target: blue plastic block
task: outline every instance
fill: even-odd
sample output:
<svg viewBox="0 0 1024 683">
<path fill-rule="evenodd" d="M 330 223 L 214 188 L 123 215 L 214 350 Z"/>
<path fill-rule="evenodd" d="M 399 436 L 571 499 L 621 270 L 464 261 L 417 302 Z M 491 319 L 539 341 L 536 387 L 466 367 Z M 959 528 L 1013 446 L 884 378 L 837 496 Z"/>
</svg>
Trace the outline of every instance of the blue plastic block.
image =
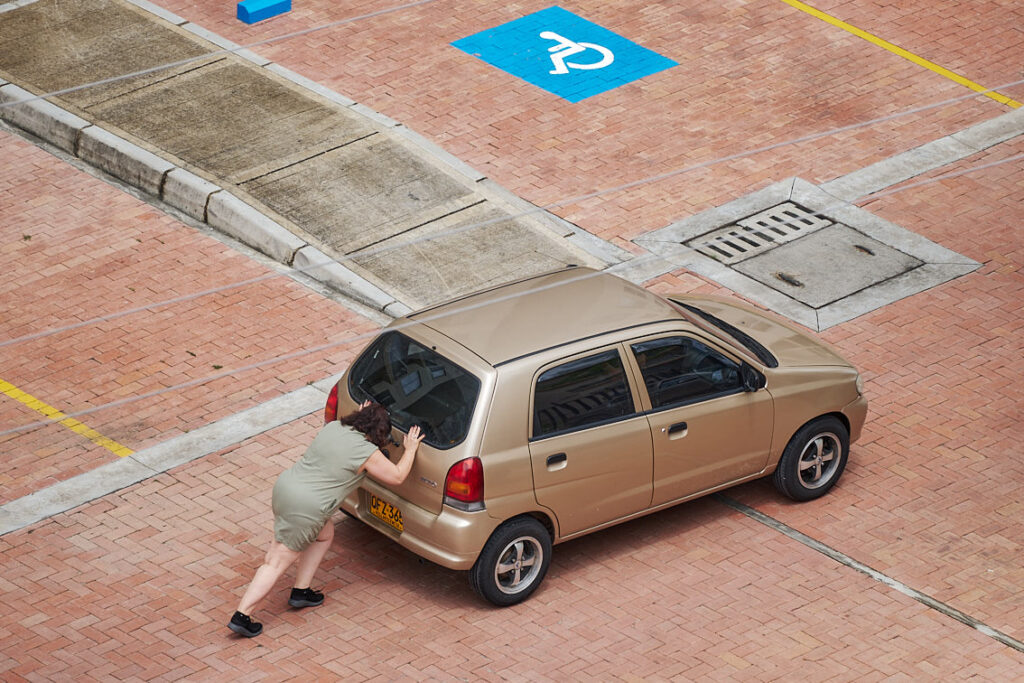
<svg viewBox="0 0 1024 683">
<path fill-rule="evenodd" d="M 237 19 L 248 24 L 252 24 L 265 19 L 287 12 L 291 10 L 291 0 L 245 0 L 237 4 Z"/>
</svg>

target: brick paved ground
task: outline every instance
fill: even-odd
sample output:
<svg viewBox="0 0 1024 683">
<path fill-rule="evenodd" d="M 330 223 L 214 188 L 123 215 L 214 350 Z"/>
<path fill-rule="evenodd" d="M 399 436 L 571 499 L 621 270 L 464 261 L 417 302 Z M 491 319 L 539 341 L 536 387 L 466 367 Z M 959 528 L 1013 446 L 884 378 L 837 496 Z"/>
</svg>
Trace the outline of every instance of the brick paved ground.
<svg viewBox="0 0 1024 683">
<path fill-rule="evenodd" d="M 232 638 L 224 625 L 269 538 L 269 483 L 302 451 L 318 421 L 313 415 L 0 539 L 0 675 L 6 680 L 291 678 L 548 680 L 586 679 L 847 680 L 1019 680 L 1024 674 L 1023 654 L 825 557 L 709 498 L 560 546 L 544 586 L 528 603 L 505 610 L 490 609 L 471 596 L 465 576 L 425 563 L 343 516 L 320 580 L 330 593 L 323 608 L 288 611 L 284 583 L 261 612 L 267 633 L 253 641 Z M 862 203 L 864 208 L 984 264 L 977 272 L 830 329 L 822 334 L 864 371 L 872 412 L 840 486 L 820 502 L 785 503 L 762 481 L 727 494 L 1017 639 L 1023 640 L 1021 409 L 1024 192 L 1020 160 Z M 718 4 L 717 14 L 690 2 L 621 32 L 656 50 L 684 41 L 685 65 L 651 91 L 629 86 L 582 108 L 563 105 L 450 52 L 423 50 L 548 5 L 529 2 L 470 11 L 470 3 L 432 3 L 414 11 L 414 28 L 392 16 L 260 52 L 412 126 L 533 201 L 542 202 L 740 150 L 957 95 L 962 89 L 798 13 L 781 3 Z M 28 333 L 57 323 L 38 271 L 60 278 L 64 309 L 138 305 L 173 285 L 158 274 L 181 270 L 176 294 L 266 272 L 262 267 L 8 135 L 0 138 L 0 216 L 4 226 L 4 327 Z M 573 207 L 569 217 L 603 237 L 630 238 L 789 174 L 822 181 L 1006 111 L 990 100 L 978 100 L 687 175 L 682 179 Z M 169 383 L 205 374 L 213 357 L 245 348 L 271 355 L 369 324 L 283 278 L 247 300 L 206 299 L 174 311 L 193 333 L 157 356 Z M 821 3 L 820 8 L 986 85 L 1014 79 L 1020 63 L 1020 7 L 979 2 L 950 29 L 939 3 Z M 159 311 L 74 333 L 60 352 L 41 342 L 0 349 L 1 377 L 61 407 L 109 396 L 135 369 L 128 348 L 162 349 L 174 328 Z M 232 382 L 167 396 L 142 417 L 127 409 L 98 414 L 100 427 L 133 447 L 154 442 L 330 373 L 347 359 L 340 351 L 269 368 L 245 384 L 245 405 Z M 162 5 L 238 42 L 388 5 L 305 1 L 286 17 L 249 29 L 233 21 L 229 5 L 165 0 Z M 36 455 L 33 476 L 66 476 L 111 456 L 77 445 L 57 427 L 5 440 Z M 653 289 L 729 293 L 715 284 L 681 271 L 648 283 Z M 1024 150 L 1018 140 L 925 176 L 932 177 L 1015 156 Z M 606 25 L 621 17 L 605 2 L 568 7 Z M 278 317 L 251 330 L 237 311 L 248 303 Z M 93 349 L 110 354 L 111 374 L 83 370 Z M 0 400 L 0 421 L 31 419 L 25 409 Z M 73 253 L 114 248 L 104 263 L 74 262 Z M 288 295 L 319 316 L 288 317 L 297 306 L 270 306 Z M 152 379 L 145 374 L 122 383 L 144 391 Z M 981 35 L 1001 49 L 972 49 Z"/>
<path fill-rule="evenodd" d="M 145 203 L 69 165 L 21 139 L 0 131 L 0 226 L 4 235 L 0 261 L 2 342 L 276 272 L 218 241 L 203 235 Z M 376 329 L 376 325 L 282 276 L 250 285 L 101 323 L 0 347 L 0 378 L 67 414 L 171 387 Z M 135 451 L 341 371 L 353 351 L 345 346 L 248 371 L 79 418 L 85 425 Z M 6 463 L 0 475 L 0 502 L 9 501 L 118 457 L 72 431 L 57 425 L 0 437 Z M 5 396 L 0 402 L 0 423 L 4 431 L 38 422 L 42 416 Z"/>
</svg>

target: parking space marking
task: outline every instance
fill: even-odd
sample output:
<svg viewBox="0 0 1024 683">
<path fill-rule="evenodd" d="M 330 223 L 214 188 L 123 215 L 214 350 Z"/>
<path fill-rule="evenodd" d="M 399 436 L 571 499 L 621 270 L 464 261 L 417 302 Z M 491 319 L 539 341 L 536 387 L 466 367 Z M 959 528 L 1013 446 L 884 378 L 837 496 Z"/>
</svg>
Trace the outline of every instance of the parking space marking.
<svg viewBox="0 0 1024 683">
<path fill-rule="evenodd" d="M 872 43 L 908 60 L 1001 103 L 1014 108 L 1021 108 L 1021 103 L 987 88 L 891 43 L 840 20 L 797 0 L 781 0 L 789 5 Z"/>
<path fill-rule="evenodd" d="M 66 415 L 58 409 L 51 406 L 5 381 L 0 378 L 0 392 L 9 397 L 20 402 L 34 411 L 58 423 L 121 457 L 126 457 L 132 455 L 134 451 L 113 440 L 105 437 L 86 425 Z"/>
<path fill-rule="evenodd" d="M 507 73 L 574 103 L 676 66 L 676 62 L 558 6 L 553 6 L 452 42 L 453 46 Z"/>
</svg>

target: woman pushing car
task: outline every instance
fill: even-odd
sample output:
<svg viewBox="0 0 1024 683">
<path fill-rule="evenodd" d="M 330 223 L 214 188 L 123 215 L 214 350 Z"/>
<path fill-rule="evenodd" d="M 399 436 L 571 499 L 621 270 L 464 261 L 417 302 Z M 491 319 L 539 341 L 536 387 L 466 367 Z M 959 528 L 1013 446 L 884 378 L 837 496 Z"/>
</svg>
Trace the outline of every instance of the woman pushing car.
<svg viewBox="0 0 1024 683">
<path fill-rule="evenodd" d="M 366 401 L 356 411 L 324 426 L 299 461 L 279 476 L 273 488 L 274 537 L 262 564 L 257 570 L 228 625 L 232 631 L 246 637 L 257 636 L 262 630 L 262 624 L 252 620 L 253 610 L 269 592 L 288 567 L 298 560 L 298 566 L 289 601 L 290 606 L 300 608 L 321 605 L 325 596 L 310 587 L 313 577 L 333 538 L 334 526 L 330 519 L 342 500 L 368 475 L 384 485 L 400 485 L 408 476 L 423 435 L 419 426 L 412 426 L 404 439 L 404 450 L 398 463 L 391 462 L 380 450 L 390 441 L 392 423 L 384 406 Z"/>
</svg>

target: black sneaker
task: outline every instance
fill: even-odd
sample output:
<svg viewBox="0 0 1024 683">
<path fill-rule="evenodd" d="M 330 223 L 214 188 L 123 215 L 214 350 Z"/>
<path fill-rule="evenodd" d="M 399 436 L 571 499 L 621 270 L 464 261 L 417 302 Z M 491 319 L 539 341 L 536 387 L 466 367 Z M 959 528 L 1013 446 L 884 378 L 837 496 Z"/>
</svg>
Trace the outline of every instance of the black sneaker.
<svg viewBox="0 0 1024 683">
<path fill-rule="evenodd" d="M 262 624 L 258 622 L 254 622 L 249 616 L 237 611 L 236 611 L 232 617 L 228 625 L 231 630 L 236 633 L 245 637 L 253 637 L 262 633 Z"/>
<path fill-rule="evenodd" d="M 309 588 L 293 588 L 288 602 L 290 606 L 298 608 L 322 605 L 324 599 L 324 594 Z"/>
</svg>

